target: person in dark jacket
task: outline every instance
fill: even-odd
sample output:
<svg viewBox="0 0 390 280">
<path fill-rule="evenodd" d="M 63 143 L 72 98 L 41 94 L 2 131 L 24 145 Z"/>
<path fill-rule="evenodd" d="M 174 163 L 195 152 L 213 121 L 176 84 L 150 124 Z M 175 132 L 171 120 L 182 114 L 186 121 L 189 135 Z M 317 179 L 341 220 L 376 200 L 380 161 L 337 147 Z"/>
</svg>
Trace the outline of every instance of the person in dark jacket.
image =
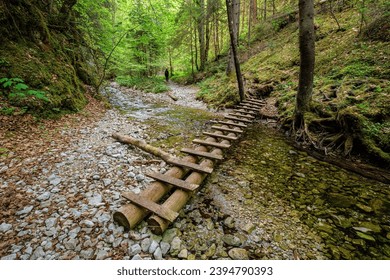
<svg viewBox="0 0 390 280">
<path fill-rule="evenodd" d="M 164 72 L 166 80 L 167 82 L 169 79 L 169 73 L 168 69 L 165 69 L 165 72 Z"/>
</svg>

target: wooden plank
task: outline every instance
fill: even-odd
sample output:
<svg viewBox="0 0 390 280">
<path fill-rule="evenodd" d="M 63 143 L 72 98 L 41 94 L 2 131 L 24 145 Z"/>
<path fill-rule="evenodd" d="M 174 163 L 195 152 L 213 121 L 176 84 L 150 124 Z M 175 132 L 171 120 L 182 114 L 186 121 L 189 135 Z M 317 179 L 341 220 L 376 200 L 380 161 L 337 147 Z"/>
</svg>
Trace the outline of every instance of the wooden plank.
<svg viewBox="0 0 390 280">
<path fill-rule="evenodd" d="M 203 132 L 203 134 L 209 136 L 217 138 L 229 140 L 234 141 L 238 139 L 238 137 L 229 136 L 221 134 L 207 132 Z"/>
<path fill-rule="evenodd" d="M 258 114 L 254 112 L 250 111 L 248 111 L 237 109 L 233 109 L 233 111 L 239 113 L 248 114 L 253 116 L 257 116 Z"/>
<path fill-rule="evenodd" d="M 237 105 L 236 108 L 240 109 L 249 110 L 255 112 L 259 111 L 261 109 L 257 109 L 243 105 Z"/>
<path fill-rule="evenodd" d="M 122 193 L 123 197 L 129 200 L 133 203 L 144 208 L 145 208 L 159 216 L 171 222 L 172 222 L 178 217 L 179 213 L 175 212 L 156 203 L 152 201 L 148 200 L 145 199 L 131 192 Z"/>
<path fill-rule="evenodd" d="M 230 147 L 231 145 L 215 142 L 211 142 L 198 139 L 194 139 L 192 142 L 196 144 L 204 145 L 208 146 L 212 146 L 213 147 L 225 149 Z"/>
<path fill-rule="evenodd" d="M 204 167 L 198 164 L 196 164 L 181 160 L 176 158 L 173 158 L 168 161 L 167 162 L 173 165 L 179 166 L 193 170 L 198 172 L 210 174 L 212 173 L 213 169 L 208 167 Z"/>
<path fill-rule="evenodd" d="M 239 114 L 233 113 L 229 113 L 229 116 L 240 117 L 241 117 L 249 119 L 255 119 L 255 117 L 250 115 Z"/>
<path fill-rule="evenodd" d="M 225 116 L 225 119 L 227 119 L 240 122 L 248 123 L 252 123 L 252 121 L 248 120 L 240 119 L 235 117 Z"/>
<path fill-rule="evenodd" d="M 245 100 L 248 104 L 249 103 L 257 105 L 263 105 L 267 102 L 253 99 L 247 99 Z"/>
<path fill-rule="evenodd" d="M 236 127 L 245 128 L 248 126 L 244 124 L 240 124 L 231 122 L 222 121 L 218 121 L 219 124 L 222 124 Z"/>
<path fill-rule="evenodd" d="M 217 126 L 213 126 L 210 128 L 222 131 L 237 133 L 243 133 L 243 131 L 239 129 L 234 129 L 226 128 Z"/>
<path fill-rule="evenodd" d="M 256 109 L 261 109 L 263 106 L 251 104 L 252 103 L 248 103 L 244 101 L 245 102 L 241 102 L 240 105 L 242 105 Z"/>
<path fill-rule="evenodd" d="M 147 172 L 145 175 L 158 181 L 160 181 L 188 191 L 193 191 L 199 187 L 199 185 L 193 184 L 191 184 L 183 180 L 175 178 L 174 177 L 155 172 Z"/>
<path fill-rule="evenodd" d="M 222 160 L 223 158 L 222 156 L 207 152 L 203 152 L 192 149 L 187 148 L 183 148 L 182 150 L 181 148 L 181 152 L 197 156 L 205 157 L 206 158 L 216 160 Z"/>
</svg>

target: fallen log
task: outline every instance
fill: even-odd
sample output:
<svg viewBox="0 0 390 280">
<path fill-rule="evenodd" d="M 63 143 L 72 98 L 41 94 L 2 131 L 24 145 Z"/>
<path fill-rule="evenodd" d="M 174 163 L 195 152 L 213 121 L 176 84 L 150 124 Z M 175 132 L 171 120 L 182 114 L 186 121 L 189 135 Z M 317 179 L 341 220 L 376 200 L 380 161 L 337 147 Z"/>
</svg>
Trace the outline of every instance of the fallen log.
<svg viewBox="0 0 390 280">
<path fill-rule="evenodd" d="M 168 91 L 168 95 L 172 100 L 177 101 L 178 99 L 178 98 L 169 92 Z"/>
<path fill-rule="evenodd" d="M 168 162 L 174 158 L 173 156 L 172 156 L 168 153 L 158 148 L 148 144 L 143 140 L 131 137 L 132 136 L 125 136 L 117 133 L 113 133 L 112 137 L 122 143 L 133 145 L 137 147 L 162 159 L 167 162 Z"/>
</svg>

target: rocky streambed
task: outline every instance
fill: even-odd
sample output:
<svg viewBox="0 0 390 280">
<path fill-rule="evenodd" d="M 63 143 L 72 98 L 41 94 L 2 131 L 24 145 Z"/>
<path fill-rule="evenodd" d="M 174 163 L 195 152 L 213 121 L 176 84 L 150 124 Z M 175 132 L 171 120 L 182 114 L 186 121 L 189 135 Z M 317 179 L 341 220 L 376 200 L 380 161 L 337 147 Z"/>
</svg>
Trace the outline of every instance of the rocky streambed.
<svg viewBox="0 0 390 280">
<path fill-rule="evenodd" d="M 145 94 L 112 84 L 106 91 L 110 101 L 117 109 L 108 110 L 98 122 L 77 132 L 71 129 L 64 129 L 58 133 L 71 140 L 63 150 L 52 144 L 44 155 L 32 156 L 22 161 L 0 162 L 0 195 L 1 199 L 0 240 L 0 259 L 235 259 L 389 259 L 389 209 L 389 186 L 365 179 L 316 160 L 291 148 L 284 142 L 283 137 L 257 124 L 226 157 L 203 187 L 180 213 L 179 217 L 162 236 L 153 235 L 144 221 L 134 230 L 127 231 L 113 222 L 112 213 L 126 202 L 120 195 L 125 191 L 141 192 L 151 181 L 143 175 L 145 171 L 165 172 L 168 167 L 165 163 L 137 149 L 115 142 L 110 135 L 115 131 L 143 139 L 174 154 L 209 126 L 209 120 L 220 116 L 195 99 L 196 88 L 172 86 L 172 93 L 180 99 L 175 103 L 168 95 Z M 18 173 L 9 172 L 19 165 Z"/>
</svg>

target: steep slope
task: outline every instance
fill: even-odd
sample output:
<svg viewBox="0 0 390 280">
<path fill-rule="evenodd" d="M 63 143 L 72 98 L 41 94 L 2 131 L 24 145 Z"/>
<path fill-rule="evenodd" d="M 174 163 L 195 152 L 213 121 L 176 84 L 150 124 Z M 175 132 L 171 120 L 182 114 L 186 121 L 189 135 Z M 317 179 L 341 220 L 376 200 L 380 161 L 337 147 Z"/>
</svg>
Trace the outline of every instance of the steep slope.
<svg viewBox="0 0 390 280">
<path fill-rule="evenodd" d="M 83 83 L 94 84 L 93 67 L 86 62 L 88 57 L 88 49 L 85 45 L 83 38 L 76 26 L 76 17 L 71 8 L 76 4 L 76 0 L 54 1 L 20 0 L 18 1 L 0 1 L 0 35 L 1 39 L 0 48 L 0 72 L 1 106 L 2 113 L 10 113 L 30 111 L 48 114 L 57 112 L 61 110 L 79 110 L 86 104 L 87 100 L 84 95 Z"/>
<path fill-rule="evenodd" d="M 331 13 L 318 13 L 315 17 L 316 27 L 316 58 L 315 81 L 311 112 L 306 116 L 309 144 L 327 153 L 334 151 L 347 155 L 365 155 L 376 164 L 386 168 L 390 165 L 390 66 L 389 57 L 390 53 L 389 30 L 383 27 L 389 24 L 388 13 L 381 12 L 379 17 L 363 31 L 364 36 L 359 36 L 359 15 L 355 9 L 347 9 L 335 15 L 340 25 L 339 29 Z M 246 88 L 249 93 L 260 95 L 267 95 L 272 91 L 271 96 L 276 98 L 281 122 L 287 131 L 291 127 L 298 82 L 299 69 L 298 26 L 296 22 L 289 24 L 277 32 L 271 27 L 276 25 L 271 22 L 259 27 L 266 35 L 258 45 L 260 50 L 242 65 L 246 83 Z M 237 99 L 234 79 L 226 77 L 222 72 L 203 82 L 200 97 L 214 104 L 232 104 Z"/>
</svg>

